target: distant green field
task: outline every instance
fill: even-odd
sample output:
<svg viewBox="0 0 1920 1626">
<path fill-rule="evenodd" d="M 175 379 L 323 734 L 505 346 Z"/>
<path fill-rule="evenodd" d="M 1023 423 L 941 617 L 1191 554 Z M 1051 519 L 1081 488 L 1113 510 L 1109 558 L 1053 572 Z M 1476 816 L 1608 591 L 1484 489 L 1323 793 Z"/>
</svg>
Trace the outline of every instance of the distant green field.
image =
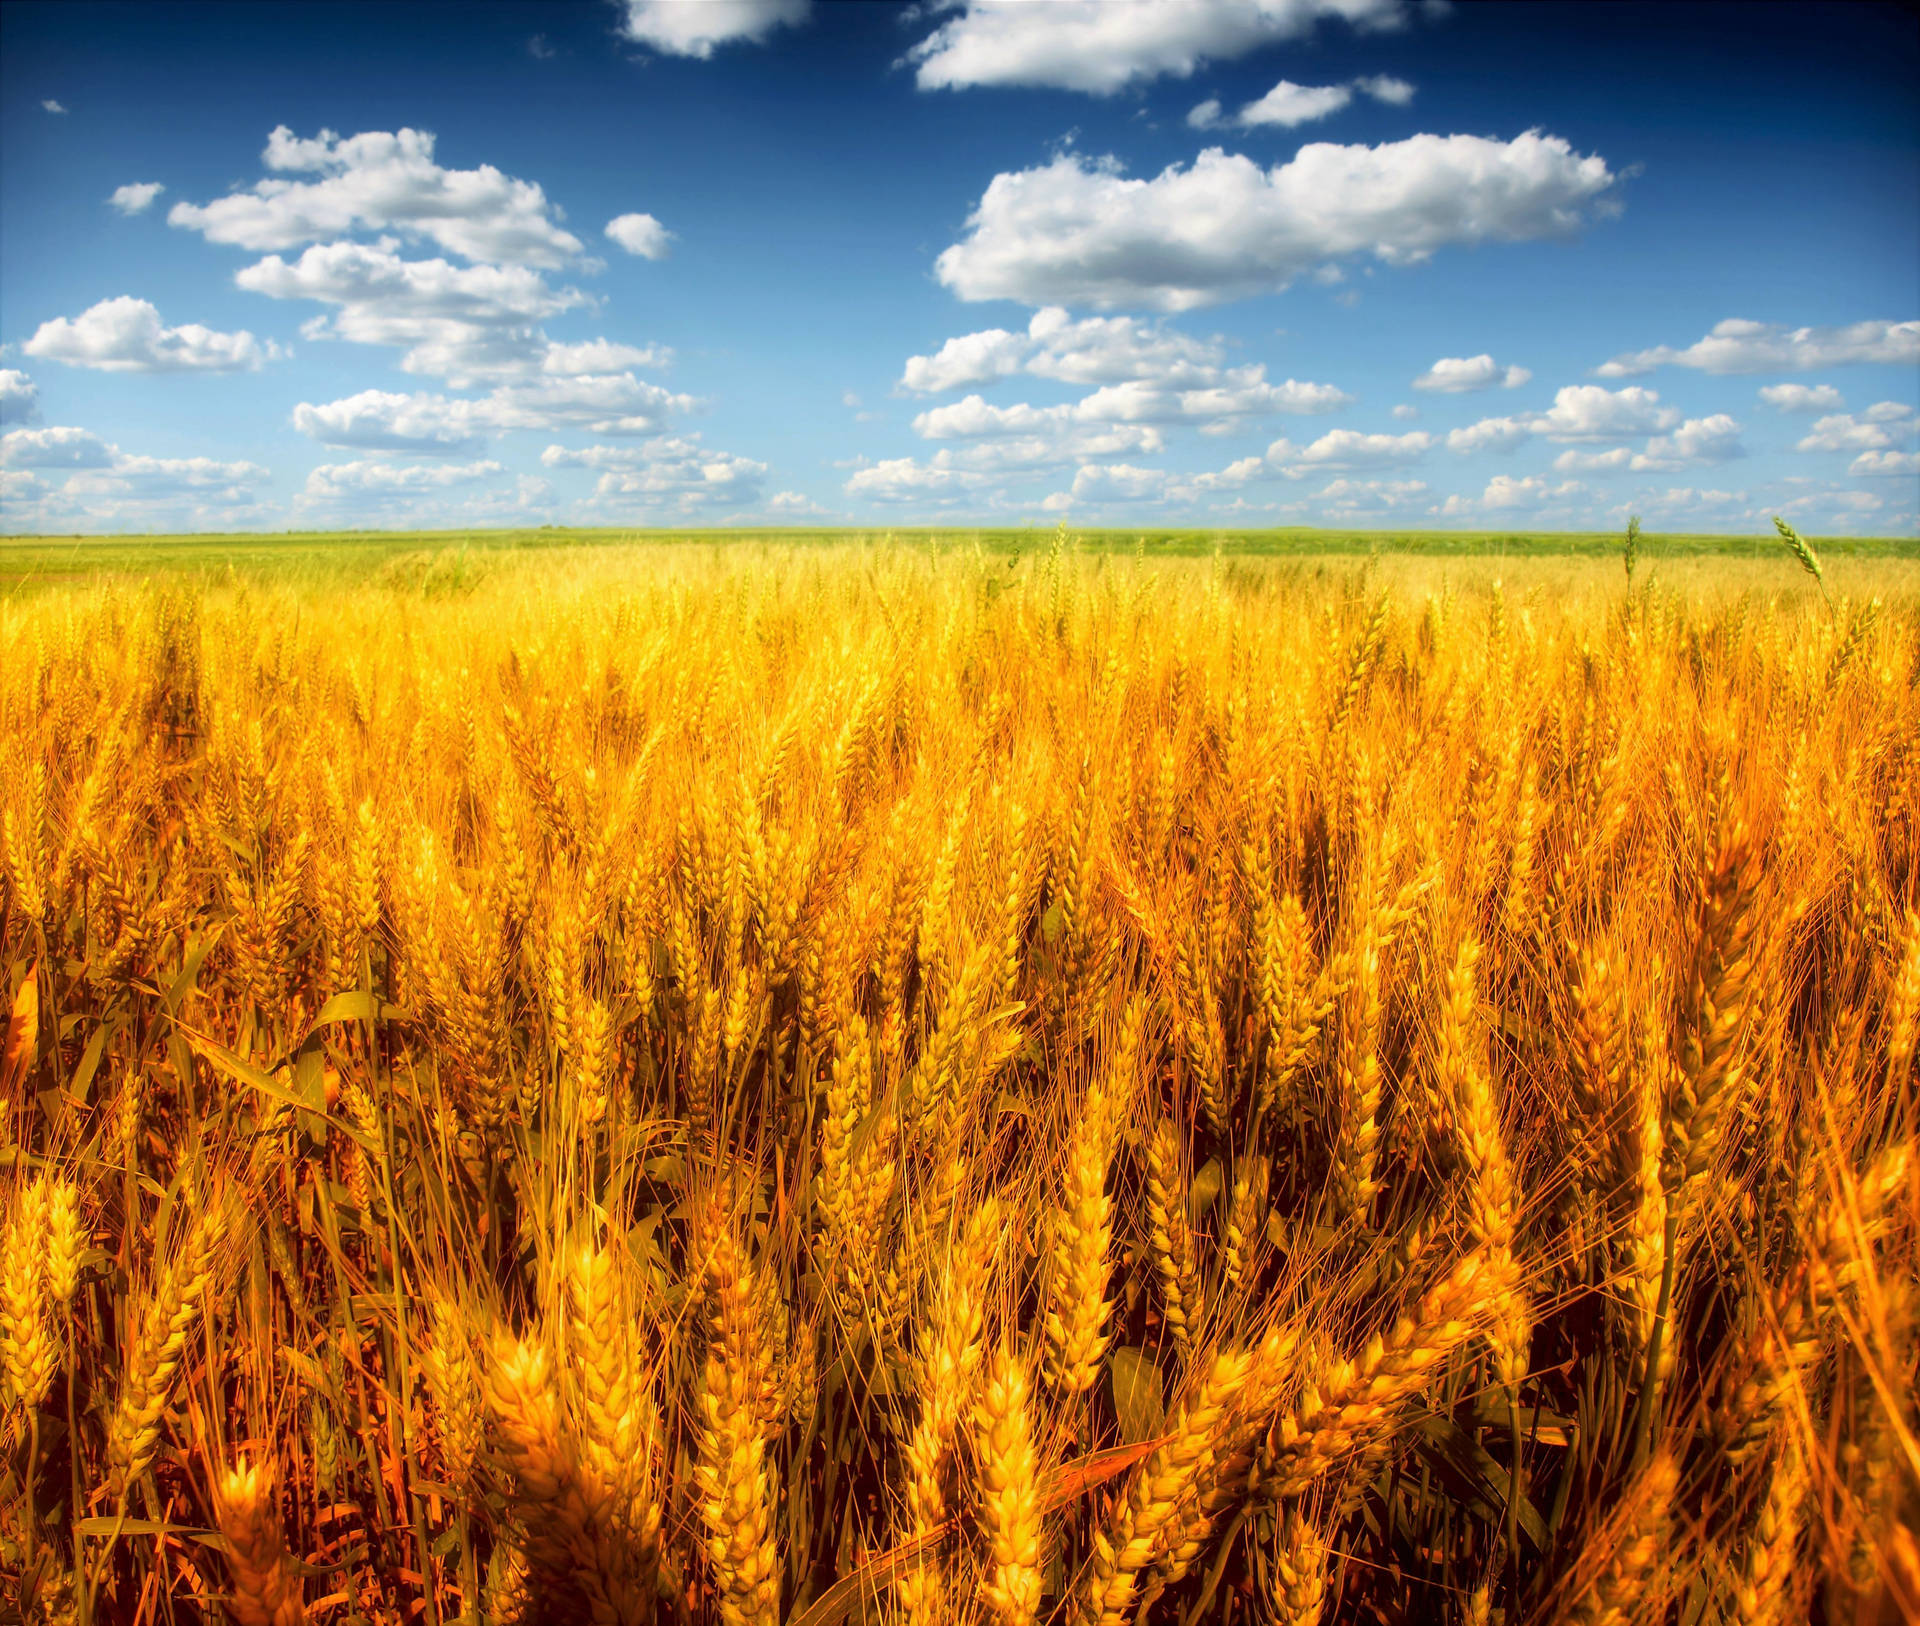
<svg viewBox="0 0 1920 1626">
<path fill-rule="evenodd" d="M 941 551 L 977 547 L 1000 553 L 1027 553 L 1051 547 L 1055 534 L 1051 528 L 906 528 L 576 529 L 545 527 L 536 529 L 414 532 L 300 532 L 257 534 L 94 537 L 0 537 L 0 593 L 103 575 L 280 576 L 413 578 L 429 571 L 458 571 L 459 556 L 643 545 L 897 546 Z M 1131 529 L 1072 530 L 1072 545 L 1085 550 L 1167 557 L 1236 556 L 1294 558 L 1380 554 L 1485 560 L 1600 557 L 1618 554 L 1619 534 L 1288 529 Z M 1733 559 L 1777 555 L 1777 537 L 1647 533 L 1641 540 L 1646 561 Z M 1920 561 L 1920 538 L 1817 537 L 1811 539 L 1824 557 L 1876 561 Z"/>
</svg>

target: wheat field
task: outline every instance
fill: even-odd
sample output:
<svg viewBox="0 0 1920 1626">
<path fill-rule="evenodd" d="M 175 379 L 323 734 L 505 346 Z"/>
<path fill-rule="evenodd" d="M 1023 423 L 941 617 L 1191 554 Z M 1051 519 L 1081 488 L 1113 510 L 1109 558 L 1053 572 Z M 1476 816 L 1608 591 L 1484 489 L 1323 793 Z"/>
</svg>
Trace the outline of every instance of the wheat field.
<svg viewBox="0 0 1920 1626">
<path fill-rule="evenodd" d="M 8 1004 L 0 1133 L 0 1601 L 48 1622 L 893 1624 L 1891 1622 L 1920 1609 L 1914 1049 L 1920 1018 L 1920 596 L 1912 576 L 1820 569 L 1811 550 L 1690 573 L 1607 563 L 1206 562 L 1084 556 L 1065 539 L 1025 562 L 961 549 L 633 547 L 405 568 L 365 582 L 72 582 L 0 603 L 0 959 Z"/>
</svg>

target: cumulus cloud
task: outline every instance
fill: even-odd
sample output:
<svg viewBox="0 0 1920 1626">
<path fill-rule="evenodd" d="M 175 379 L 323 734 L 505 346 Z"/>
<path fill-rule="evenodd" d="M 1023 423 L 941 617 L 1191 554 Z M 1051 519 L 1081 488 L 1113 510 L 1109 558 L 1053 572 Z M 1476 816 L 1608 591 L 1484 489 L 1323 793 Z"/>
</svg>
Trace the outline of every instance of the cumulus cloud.
<svg viewBox="0 0 1920 1626">
<path fill-rule="evenodd" d="M 203 205 L 179 202 L 168 213 L 169 224 L 201 232 L 208 240 L 260 252 L 285 250 L 310 242 L 329 242 L 359 230 L 391 231 L 427 239 L 470 261 L 556 267 L 582 253 L 581 241 L 561 226 L 540 185 L 508 176 L 490 164 L 464 170 L 444 168 L 434 160 L 435 135 L 407 128 L 342 137 L 329 129 L 305 140 L 283 125 L 271 132 L 262 160 L 275 176 Z M 316 175 L 314 180 L 287 179 L 291 175 Z"/>
<path fill-rule="evenodd" d="M 390 238 L 375 244 L 340 242 L 311 246 L 292 262 L 274 254 L 237 272 L 234 280 L 241 289 L 279 299 L 304 299 L 335 307 L 334 314 L 302 329 L 307 337 L 404 348 L 402 370 L 460 381 L 538 370 L 550 349 L 538 321 L 591 302 L 574 288 L 551 288 L 539 272 L 524 266 L 458 265 L 443 258 L 405 260 Z"/>
<path fill-rule="evenodd" d="M 39 431 L 18 431 L 0 438 L 0 499 L 5 499 L 0 527 L 10 532 L 39 531 L 209 530 L 263 522 L 267 516 L 254 491 L 271 474 L 257 464 L 204 457 L 164 458 L 124 453 L 83 429 L 58 427 Z"/>
<path fill-rule="evenodd" d="M 582 428 L 597 434 L 655 434 L 676 414 L 697 407 L 698 401 L 622 374 L 546 378 L 500 386 L 484 397 L 453 397 L 422 392 L 408 395 L 371 389 L 324 404 L 299 403 L 292 414 L 293 427 L 323 444 L 342 448 L 450 455 L 472 450 L 486 438 L 512 430 Z"/>
<path fill-rule="evenodd" d="M 106 468 L 113 462 L 114 450 L 89 431 L 78 427 L 57 426 L 38 429 L 18 429 L 0 436 L 0 466 L 11 468 Z"/>
<path fill-rule="evenodd" d="M 542 464 L 549 468 L 583 468 L 599 471 L 593 500 L 621 508 L 671 507 L 686 513 L 706 507 L 750 505 L 758 502 L 768 465 L 752 459 L 706 448 L 697 435 L 659 437 L 635 446 L 592 446 L 575 450 L 552 444 L 542 454 Z"/>
<path fill-rule="evenodd" d="M 1426 371 L 1411 382 L 1414 389 L 1451 394 L 1472 392 L 1496 387 L 1513 388 L 1526 384 L 1533 376 L 1527 368 L 1511 365 L 1502 368 L 1490 354 L 1484 353 L 1470 358 L 1440 358 Z"/>
<path fill-rule="evenodd" d="M 761 43 L 775 28 L 803 23 L 809 14 L 811 0 L 655 0 L 625 0 L 622 32 L 627 39 L 661 53 L 705 60 L 710 58 L 716 47 L 738 41 Z"/>
<path fill-rule="evenodd" d="M 1217 387 L 1225 377 L 1225 347 L 1220 339 L 1203 340 L 1127 316 L 1073 320 L 1062 307 L 1047 307 L 1034 314 L 1025 333 L 991 329 L 949 339 L 935 355 L 909 357 L 901 380 L 903 387 L 924 394 L 993 381 L 1020 372 L 1082 386 L 1145 380 L 1168 389 Z"/>
<path fill-rule="evenodd" d="M 1740 425 L 1729 415 L 1721 413 L 1702 419 L 1688 419 L 1669 434 L 1650 439 L 1643 452 L 1634 456 L 1629 466 L 1633 471 L 1677 469 L 1694 464 L 1715 464 L 1746 456 L 1739 439 Z"/>
<path fill-rule="evenodd" d="M 1408 403 L 1399 403 L 1392 408 L 1391 415 L 1395 420 L 1408 421 L 1417 419 L 1421 414 L 1418 407 Z"/>
<path fill-rule="evenodd" d="M 1613 358 L 1596 370 L 1599 377 L 1636 376 L 1667 364 L 1716 374 L 1734 374 L 1781 370 L 1813 370 L 1842 364 L 1872 362 L 1902 364 L 1920 363 L 1920 321 L 1865 321 L 1842 327 L 1790 329 L 1782 325 L 1737 318 L 1720 321 L 1706 337 L 1680 350 L 1663 345 Z"/>
<path fill-rule="evenodd" d="M 155 182 L 125 184 L 116 188 L 106 201 L 124 215 L 131 216 L 144 212 L 165 189 L 163 183 Z"/>
<path fill-rule="evenodd" d="M 1411 83 L 1393 76 L 1383 74 L 1356 78 L 1352 83 L 1364 93 L 1374 99 L 1393 106 L 1408 106 L 1414 98 L 1415 88 Z"/>
<path fill-rule="evenodd" d="M 1024 403 L 996 407 L 977 394 L 915 416 L 912 428 L 925 439 L 948 439 L 1044 434 L 1058 438 L 1063 453 L 1073 447 L 1072 432 L 1104 425 L 1159 425 L 1189 422 L 1209 425 L 1234 418 L 1281 412 L 1315 415 L 1348 403 L 1350 397 L 1331 386 L 1287 380 L 1279 384 L 1268 383 L 1260 366 L 1230 369 L 1211 387 L 1182 390 L 1165 388 L 1144 379 L 1106 385 L 1078 401 L 1043 408 Z"/>
<path fill-rule="evenodd" d="M 1795 445 L 1801 451 L 1864 451 L 1890 448 L 1913 432 L 1912 409 L 1900 403 L 1881 403 L 1862 414 L 1833 414 L 1817 419 L 1810 432 Z"/>
<path fill-rule="evenodd" d="M 26 373 L 13 369 L 0 369 L 0 424 L 33 422 L 38 416 L 38 387 Z"/>
<path fill-rule="evenodd" d="M 1359 77 L 1344 85 L 1306 86 L 1282 79 L 1263 96 L 1242 106 L 1230 122 L 1242 128 L 1269 126 L 1291 128 L 1336 114 L 1350 105 L 1355 91 L 1390 105 L 1403 106 L 1410 104 L 1416 89 L 1409 82 L 1385 75 Z M 1225 122 L 1218 100 L 1208 100 L 1191 111 L 1186 121 L 1195 128 L 1213 128 Z"/>
<path fill-rule="evenodd" d="M 1391 265 L 1417 264 L 1442 247 L 1563 235 L 1578 226 L 1618 180 L 1601 157 L 1577 155 L 1563 139 L 1531 130 L 1509 142 L 1468 135 L 1421 135 L 1377 146 L 1310 143 L 1285 163 L 1266 170 L 1246 157 L 1209 147 L 1189 166 L 1172 165 L 1151 180 L 1125 177 L 1118 162 L 1063 153 L 1044 166 L 996 175 L 969 219 L 967 236 L 941 253 L 935 265 L 941 281 L 965 300 L 1009 298 L 1033 305 L 1140 306 L 1176 311 L 1283 288 L 1299 276 L 1342 256 L 1365 253 Z"/>
<path fill-rule="evenodd" d="M 1507 451 L 1525 442 L 1535 433 L 1536 416 L 1510 416 L 1482 419 L 1471 425 L 1452 430 L 1447 434 L 1446 443 L 1449 450 L 1462 455 L 1468 455 L 1486 450 Z"/>
<path fill-rule="evenodd" d="M 842 486 L 849 496 L 884 503 L 929 503 L 939 506 L 991 485 L 993 475 L 963 466 L 942 455 L 926 462 L 909 457 L 881 460 L 855 470 Z"/>
<path fill-rule="evenodd" d="M 1417 480 L 1359 480 L 1342 476 L 1331 482 L 1318 493 L 1320 500 L 1335 514 L 1391 510 L 1414 505 L 1424 498 L 1430 489 L 1426 482 Z"/>
<path fill-rule="evenodd" d="M 1920 474 L 1920 452 L 1903 452 L 1883 450 L 1864 452 L 1853 460 L 1848 471 L 1851 476 L 1898 476 Z"/>
<path fill-rule="evenodd" d="M 1606 472 L 1626 469 L 1634 460 L 1634 455 L 1629 448 L 1620 447 L 1598 452 L 1583 452 L 1570 449 L 1558 455 L 1553 462 L 1554 470 L 1562 472 Z"/>
<path fill-rule="evenodd" d="M 1352 89 L 1341 85 L 1316 87 L 1299 85 L 1283 78 L 1262 97 L 1242 107 L 1234 122 L 1243 127 L 1274 126 L 1290 128 L 1327 117 L 1345 108 L 1352 99 Z"/>
<path fill-rule="evenodd" d="M 1550 502 L 1562 502 L 1590 494 L 1590 488 L 1577 481 L 1567 481 L 1556 484 L 1538 476 L 1515 477 L 1503 474 L 1494 476 L 1478 498 L 1457 494 L 1449 496 L 1437 511 L 1443 517 L 1476 515 L 1491 512 L 1537 509 Z"/>
<path fill-rule="evenodd" d="M 610 220 L 605 227 L 605 235 L 629 254 L 652 260 L 666 258 L 675 234 L 669 231 L 650 213 L 625 213 Z"/>
<path fill-rule="evenodd" d="M 828 511 L 812 499 L 797 491 L 781 491 L 773 494 L 767 501 L 766 506 L 769 512 L 780 516 L 801 517 L 825 516 Z"/>
<path fill-rule="evenodd" d="M 1681 417 L 1676 409 L 1660 406 L 1657 392 L 1637 385 L 1610 392 L 1600 385 L 1566 386 L 1557 391 L 1552 409 L 1529 420 L 1536 432 L 1558 441 L 1612 439 L 1627 435 L 1665 431 L 1673 427 Z"/>
<path fill-rule="evenodd" d="M 1827 411 L 1841 409 L 1845 404 L 1839 390 L 1829 385 L 1813 386 L 1791 383 L 1762 386 L 1758 392 L 1759 399 L 1783 412 Z"/>
<path fill-rule="evenodd" d="M 672 350 L 656 345 L 634 346 L 598 338 L 576 343 L 548 343 L 541 358 L 541 371 L 549 375 L 568 376 L 616 373 L 632 367 L 664 367 L 672 361 Z"/>
<path fill-rule="evenodd" d="M 908 52 L 920 89 L 1002 86 L 1053 87 L 1104 95 L 1162 75 L 1189 77 L 1202 62 L 1233 59 L 1271 43 L 1304 37 L 1323 19 L 1337 18 L 1364 30 L 1401 26 L 1411 9 L 1405 0 L 1185 0 L 1175 5 L 1126 0 L 1052 0 L 1047 5 L 1005 0 L 960 0 L 960 9 Z"/>
<path fill-rule="evenodd" d="M 69 110 L 56 99 L 42 99 L 41 106 L 48 114 L 65 115 Z"/>
<path fill-rule="evenodd" d="M 1269 462 L 1284 466 L 1290 464 L 1332 468 L 1360 468 L 1399 464 L 1415 461 L 1436 443 L 1436 437 L 1423 430 L 1396 435 L 1339 429 L 1328 432 L 1302 449 L 1294 450 L 1286 440 L 1277 441 L 1267 454 Z"/>
<path fill-rule="evenodd" d="M 360 460 L 348 463 L 320 465 L 310 472 L 301 496 L 308 502 L 323 503 L 412 496 L 479 482 L 504 472 L 502 465 L 492 460 L 460 464 L 407 465 L 375 460 Z"/>
<path fill-rule="evenodd" d="M 26 354 L 79 367 L 112 372 L 252 371 L 282 352 L 270 341 L 264 344 L 249 332 L 222 333 L 195 323 L 165 328 L 156 307 L 144 300 L 123 296 L 101 301 L 74 318 L 57 318 L 42 324 L 22 347 Z"/>
</svg>

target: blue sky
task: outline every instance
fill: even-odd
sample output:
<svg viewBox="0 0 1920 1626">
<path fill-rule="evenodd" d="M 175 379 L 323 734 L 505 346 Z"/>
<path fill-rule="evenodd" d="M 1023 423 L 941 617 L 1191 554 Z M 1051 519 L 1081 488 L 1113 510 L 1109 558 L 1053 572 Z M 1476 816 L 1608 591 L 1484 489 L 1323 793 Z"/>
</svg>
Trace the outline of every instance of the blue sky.
<svg viewBox="0 0 1920 1626">
<path fill-rule="evenodd" d="M 1920 24 L 1901 6 L 1424 4 L 1417 0 L 969 0 L 918 6 L 809 0 L 629 0 L 572 4 L 140 6 L 8 1 L 0 16 L 0 527 L 12 532 L 687 523 L 1303 524 L 1513 530 L 1611 528 L 1638 511 L 1650 530 L 1755 531 L 1780 512 L 1813 533 L 1913 534 L 1920 525 Z"/>
</svg>

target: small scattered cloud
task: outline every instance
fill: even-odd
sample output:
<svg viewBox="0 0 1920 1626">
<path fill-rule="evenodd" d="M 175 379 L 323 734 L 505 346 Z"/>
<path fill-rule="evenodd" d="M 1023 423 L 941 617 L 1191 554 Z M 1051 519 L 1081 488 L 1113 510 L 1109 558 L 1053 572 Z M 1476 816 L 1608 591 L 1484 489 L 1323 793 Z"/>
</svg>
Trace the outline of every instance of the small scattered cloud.
<svg viewBox="0 0 1920 1626">
<path fill-rule="evenodd" d="M 649 213 L 625 213 L 610 220 L 605 227 L 605 235 L 629 254 L 651 260 L 666 258 L 675 235 Z"/>
<path fill-rule="evenodd" d="M 1381 75 L 1357 77 L 1353 82 L 1364 94 L 1387 105 L 1401 107 L 1409 105 L 1415 96 L 1415 87 L 1409 82 L 1390 75 Z"/>
<path fill-rule="evenodd" d="M 1796 449 L 1805 452 L 1875 451 L 1893 447 L 1913 433 L 1913 410 L 1899 403 L 1882 403 L 1862 414 L 1831 414 L 1817 419 L 1808 434 L 1796 443 Z"/>
<path fill-rule="evenodd" d="M 703 60 L 710 58 L 717 47 L 738 42 L 761 43 L 777 28 L 805 23 L 812 7 L 809 0 L 655 0 L 624 0 L 623 37 L 659 53 Z"/>
<path fill-rule="evenodd" d="M 529 38 L 526 48 L 529 56 L 537 60 L 550 60 L 557 54 L 555 48 L 544 33 L 537 33 Z"/>
<path fill-rule="evenodd" d="M 57 426 L 37 429 L 18 429 L 0 436 L 0 466 L 11 468 L 104 468 L 112 465 L 115 450 L 91 432 L 79 427 Z"/>
<path fill-rule="evenodd" d="M 1420 415 L 1420 410 L 1417 406 L 1410 403 L 1395 404 L 1391 411 L 1391 416 L 1395 419 L 1401 421 L 1410 421 L 1417 420 Z"/>
<path fill-rule="evenodd" d="M 22 347 L 26 354 L 72 366 L 111 372 L 226 372 L 257 369 L 266 361 L 284 354 L 275 343 L 258 341 L 250 332 L 221 333 L 198 324 L 165 327 L 155 306 L 145 300 L 124 296 L 101 301 L 74 318 L 57 318 L 42 324 Z"/>
<path fill-rule="evenodd" d="M 1107 95 L 1162 76 L 1186 78 L 1205 62 L 1233 60 L 1269 44 L 1307 37 L 1322 21 L 1337 20 L 1361 30 L 1388 30 L 1403 26 L 1415 10 L 1408 0 L 1185 0 L 1178 4 L 1115 4 L 1108 0 L 1052 0 L 1046 4 L 1007 4 L 994 0 L 943 0 L 916 13 L 954 12 L 906 54 L 921 90 L 1000 86 L 1044 87 Z"/>
<path fill-rule="evenodd" d="M 1844 407 L 1844 400 L 1839 391 L 1830 385 L 1811 386 L 1794 383 L 1783 383 L 1759 388 L 1758 398 L 1782 412 L 1834 411 Z"/>
<path fill-rule="evenodd" d="M 1233 122 L 1244 128 L 1263 126 L 1293 127 L 1325 118 L 1345 108 L 1352 99 L 1352 90 L 1345 86 L 1306 86 L 1282 79 L 1262 97 L 1243 106 Z"/>
<path fill-rule="evenodd" d="M 830 512 L 812 499 L 797 491 L 781 491 L 773 494 L 767 501 L 766 506 L 771 513 L 785 517 L 818 517 L 826 515 Z"/>
<path fill-rule="evenodd" d="M 145 212 L 165 189 L 162 182 L 143 182 L 123 185 L 115 189 L 106 201 L 124 215 L 131 216 Z"/>
<path fill-rule="evenodd" d="M 1884 450 L 1864 452 L 1849 465 L 1849 474 L 1858 477 L 1901 476 L 1920 474 L 1920 452 L 1903 452 Z"/>
<path fill-rule="evenodd" d="M 1841 327 L 1790 329 L 1782 325 L 1735 318 L 1719 321 L 1706 337 L 1681 349 L 1659 346 L 1615 357 L 1596 370 L 1599 377 L 1637 376 L 1662 366 L 1679 366 L 1718 375 L 1784 370 L 1806 371 L 1853 363 L 1920 363 L 1920 320 L 1897 322 L 1873 319 Z"/>
<path fill-rule="evenodd" d="M 38 387 L 27 373 L 14 369 L 0 369 L 0 425 L 33 422 L 38 416 Z"/>
<path fill-rule="evenodd" d="M 1472 392 L 1496 387 L 1515 388 L 1529 382 L 1533 374 L 1527 369 L 1516 365 L 1500 366 L 1488 352 L 1470 358 L 1442 358 L 1411 382 L 1413 388 L 1424 391 L 1453 394 Z"/>
<path fill-rule="evenodd" d="M 1650 439 L 1643 452 L 1634 456 L 1629 465 L 1632 471 L 1677 469 L 1696 464 L 1717 464 L 1746 456 L 1739 439 L 1741 426 L 1728 414 L 1720 413 L 1705 418 L 1686 420 L 1670 433 Z"/>
<path fill-rule="evenodd" d="M 68 113 L 68 109 L 56 99 L 42 99 L 41 105 L 44 111 L 50 114 L 59 115 L 64 115 Z"/>
</svg>

